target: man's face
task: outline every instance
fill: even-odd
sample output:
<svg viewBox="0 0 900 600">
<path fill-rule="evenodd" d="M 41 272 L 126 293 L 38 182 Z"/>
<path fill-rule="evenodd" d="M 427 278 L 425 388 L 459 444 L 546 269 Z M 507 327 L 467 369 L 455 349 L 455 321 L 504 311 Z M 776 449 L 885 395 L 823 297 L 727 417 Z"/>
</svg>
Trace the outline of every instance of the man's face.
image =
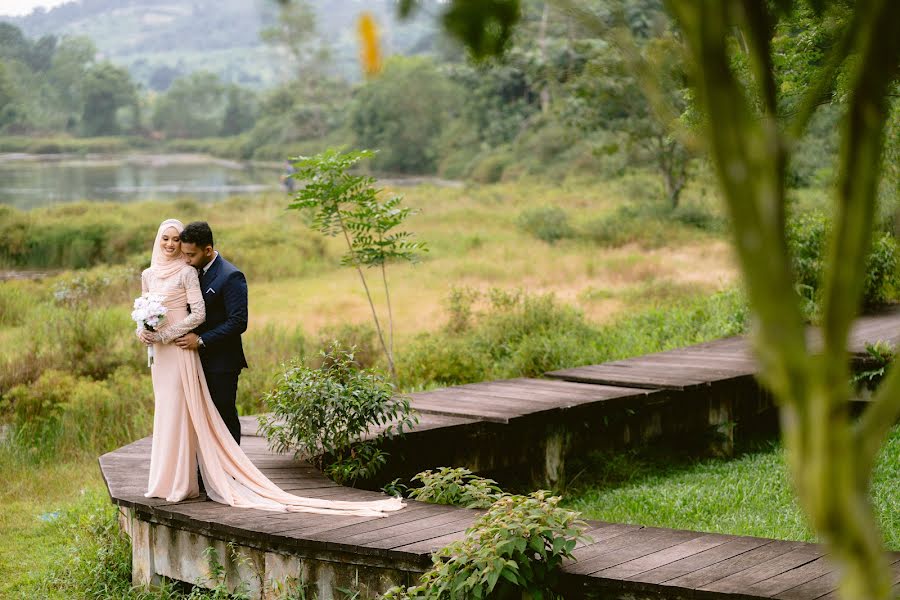
<svg viewBox="0 0 900 600">
<path fill-rule="evenodd" d="M 187 263 L 196 268 L 203 268 L 211 261 L 214 255 L 213 247 L 208 245 L 203 247 L 200 247 L 193 243 L 182 242 L 181 247 L 181 251 Z"/>
</svg>

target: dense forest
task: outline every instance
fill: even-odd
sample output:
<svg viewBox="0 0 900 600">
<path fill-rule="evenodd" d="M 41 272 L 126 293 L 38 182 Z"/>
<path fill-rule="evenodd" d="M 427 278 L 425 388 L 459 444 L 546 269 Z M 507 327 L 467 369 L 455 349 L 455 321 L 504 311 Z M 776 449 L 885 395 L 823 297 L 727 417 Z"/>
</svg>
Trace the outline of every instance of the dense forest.
<svg viewBox="0 0 900 600">
<path fill-rule="evenodd" d="M 91 0 L 18 19 L 21 25 L 0 22 L 0 127 L 6 136 L 127 136 L 133 146 L 164 141 L 167 150 L 201 151 L 241 159 L 278 160 L 335 145 L 378 149 L 373 168 L 382 172 L 434 174 L 487 182 L 532 175 L 556 178 L 569 175 L 614 176 L 632 168 L 647 168 L 659 174 L 660 191 L 674 204 L 698 163 L 694 152 L 675 140 L 672 129 L 702 126 L 688 90 L 686 66 L 677 52 L 673 29 L 658 0 L 593 0 L 589 19 L 537 0 L 523 3 L 523 18 L 502 59 L 475 61 L 445 35 L 436 34 L 441 2 L 426 2 L 410 20 L 401 21 L 392 2 L 287 3 L 224 3 L 216 8 L 201 1 L 179 10 L 163 0 L 122 2 Z M 139 7 L 169 26 L 153 28 L 131 52 L 171 47 L 185 52 L 238 47 L 266 51 L 257 71 L 277 70 L 264 88 L 247 72 L 233 76 L 212 71 L 156 66 L 147 78 L 146 64 L 132 63 L 130 69 L 111 62 L 93 39 L 77 34 L 87 14 L 96 22 Z M 774 39 L 782 90 L 803 90 L 824 54 L 842 17 L 839 8 L 822 16 L 801 8 L 780 29 Z M 821 101 L 809 135 L 790 170 L 790 184 L 804 187 L 829 181 L 834 153 L 834 129 L 843 103 L 840 90 Z M 352 27 L 364 7 L 382 24 L 385 67 L 378 77 L 347 76 L 346 59 L 357 51 Z M 598 36 L 593 28 L 599 20 L 613 33 L 618 22 L 641 60 L 662 72 L 657 91 L 679 112 L 663 117 L 651 110 L 630 58 L 612 35 Z M 750 68 L 737 52 L 733 69 L 750 80 Z M 206 24 L 190 36 L 183 28 Z"/>
</svg>

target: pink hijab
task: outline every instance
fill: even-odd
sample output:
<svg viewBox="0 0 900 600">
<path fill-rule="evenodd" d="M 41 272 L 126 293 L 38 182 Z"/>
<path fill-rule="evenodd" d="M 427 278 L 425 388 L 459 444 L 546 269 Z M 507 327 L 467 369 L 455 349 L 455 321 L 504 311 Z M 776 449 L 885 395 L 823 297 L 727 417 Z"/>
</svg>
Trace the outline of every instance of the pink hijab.
<svg viewBox="0 0 900 600">
<path fill-rule="evenodd" d="M 163 232 L 170 228 L 175 228 L 179 234 L 183 231 L 184 225 L 178 219 L 167 219 L 160 224 L 157 233 L 152 250 L 150 269 L 157 278 L 167 278 L 177 273 L 187 265 L 181 253 L 170 258 L 165 256 L 160 248 L 160 244 Z"/>
</svg>

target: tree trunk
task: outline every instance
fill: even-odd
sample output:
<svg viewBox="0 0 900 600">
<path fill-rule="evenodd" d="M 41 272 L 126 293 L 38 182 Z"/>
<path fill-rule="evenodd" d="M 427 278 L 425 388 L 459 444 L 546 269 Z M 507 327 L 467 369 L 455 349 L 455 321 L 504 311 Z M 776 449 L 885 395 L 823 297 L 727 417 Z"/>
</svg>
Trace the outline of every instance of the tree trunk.
<svg viewBox="0 0 900 600">
<path fill-rule="evenodd" d="M 540 50 L 541 61 L 544 80 L 539 96 L 540 96 L 541 112 L 545 114 L 549 113 L 551 100 L 549 85 L 549 78 L 547 75 L 548 70 L 547 66 L 546 43 L 546 33 L 549 17 L 549 5 L 546 1 L 543 6 L 542 16 L 539 31 L 539 38 L 538 43 Z"/>
</svg>

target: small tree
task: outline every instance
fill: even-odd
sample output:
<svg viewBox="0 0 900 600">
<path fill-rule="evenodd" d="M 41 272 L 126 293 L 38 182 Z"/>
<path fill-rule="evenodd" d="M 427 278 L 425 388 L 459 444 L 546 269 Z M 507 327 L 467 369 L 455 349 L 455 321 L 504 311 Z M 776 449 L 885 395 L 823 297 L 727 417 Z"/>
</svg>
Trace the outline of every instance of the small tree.
<svg viewBox="0 0 900 600">
<path fill-rule="evenodd" d="M 337 345 L 320 355 L 324 363 L 319 369 L 293 363 L 284 370 L 275 389 L 265 396 L 265 401 L 272 413 L 259 417 L 260 428 L 274 450 L 281 453 L 292 450 L 311 461 L 337 482 L 355 484 L 356 480 L 372 478 L 385 463 L 388 455 L 381 447 L 385 441 L 410 429 L 418 421 L 412 412 L 408 398 L 393 395 L 391 386 L 378 371 L 359 369 L 353 354 Z"/>
<path fill-rule="evenodd" d="M 311 209 L 313 213 L 312 227 L 327 236 L 343 236 L 347 249 L 340 264 L 356 268 L 365 291 L 381 346 L 385 354 L 393 381 L 397 381 L 393 350 L 393 317 L 385 265 L 391 261 L 416 262 L 418 253 L 428 251 L 424 243 L 411 241 L 412 233 L 394 230 L 414 211 L 407 207 L 401 207 L 402 196 L 391 196 L 382 202 L 379 198 L 381 190 L 375 187 L 375 177 L 352 174 L 348 171 L 361 160 L 372 157 L 375 153 L 367 150 L 342 153 L 336 150 L 328 150 L 313 157 L 300 157 L 292 162 L 297 170 L 293 176 L 307 184 L 294 195 L 294 202 L 288 206 L 292 209 Z M 388 320 L 388 333 L 387 340 L 363 270 L 363 266 L 379 268 L 387 306 Z"/>
</svg>

